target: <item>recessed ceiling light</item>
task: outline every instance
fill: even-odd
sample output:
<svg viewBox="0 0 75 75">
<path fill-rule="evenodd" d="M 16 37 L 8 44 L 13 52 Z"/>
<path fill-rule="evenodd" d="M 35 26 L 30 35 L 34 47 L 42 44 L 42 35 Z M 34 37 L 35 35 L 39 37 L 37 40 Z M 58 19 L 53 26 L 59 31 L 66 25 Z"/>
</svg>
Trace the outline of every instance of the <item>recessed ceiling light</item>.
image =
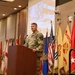
<svg viewBox="0 0 75 75">
<path fill-rule="evenodd" d="M 0 0 L 2 1 L 9 2 L 13 2 L 15 0 Z"/>
<path fill-rule="evenodd" d="M 18 7 L 23 7 L 20 5 L 18 5 Z"/>
<path fill-rule="evenodd" d="M 17 8 L 14 8 L 14 10 L 17 10 Z"/>
<path fill-rule="evenodd" d="M 2 14 L 2 16 L 5 16 L 5 14 Z"/>
</svg>

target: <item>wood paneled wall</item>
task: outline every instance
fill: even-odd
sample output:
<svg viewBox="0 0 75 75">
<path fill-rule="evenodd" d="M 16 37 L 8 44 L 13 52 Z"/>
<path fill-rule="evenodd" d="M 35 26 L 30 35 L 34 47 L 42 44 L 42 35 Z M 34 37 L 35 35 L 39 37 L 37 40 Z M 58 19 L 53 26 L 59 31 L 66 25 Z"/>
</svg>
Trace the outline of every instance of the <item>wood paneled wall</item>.
<svg viewBox="0 0 75 75">
<path fill-rule="evenodd" d="M 19 19 L 18 30 L 19 28 L 18 33 L 20 38 L 20 34 L 21 35 L 22 43 L 23 45 L 24 37 L 26 34 L 27 29 L 26 16 L 26 10 L 22 10 L 23 11 L 20 11 L 19 15 Z"/>
</svg>

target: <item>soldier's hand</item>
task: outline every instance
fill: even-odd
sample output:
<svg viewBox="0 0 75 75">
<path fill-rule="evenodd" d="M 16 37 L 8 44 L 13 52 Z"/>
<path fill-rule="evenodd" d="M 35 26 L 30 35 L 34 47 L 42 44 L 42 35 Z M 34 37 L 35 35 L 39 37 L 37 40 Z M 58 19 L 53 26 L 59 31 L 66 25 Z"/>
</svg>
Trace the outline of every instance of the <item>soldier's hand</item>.
<svg viewBox="0 0 75 75">
<path fill-rule="evenodd" d="M 32 49 L 34 53 L 35 51 L 36 53 L 36 49 Z"/>
</svg>

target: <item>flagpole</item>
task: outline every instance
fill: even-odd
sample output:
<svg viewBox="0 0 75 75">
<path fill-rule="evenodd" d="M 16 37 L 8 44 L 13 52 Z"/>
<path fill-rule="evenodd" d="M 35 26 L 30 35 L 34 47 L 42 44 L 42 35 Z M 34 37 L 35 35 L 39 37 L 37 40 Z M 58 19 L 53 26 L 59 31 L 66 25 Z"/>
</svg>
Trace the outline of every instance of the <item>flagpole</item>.
<svg viewBox="0 0 75 75">
<path fill-rule="evenodd" d="M 51 27 L 52 25 L 52 20 L 51 22 Z"/>
<path fill-rule="evenodd" d="M 58 25 L 57 27 L 57 31 L 56 29 L 57 32 L 56 32 L 57 39 L 58 40 L 58 34 L 57 36 L 58 32 L 58 30 L 59 26 Z M 60 21 L 59 17 L 57 20 L 57 24 L 59 25 L 59 19 Z M 58 72 L 57 70 L 58 74 L 60 74 L 59 71 L 59 64 L 58 66 Z M 59 63 L 59 61 L 57 60 L 58 65 Z M 58 41 L 57 41 L 57 47 L 58 45 Z M 58 53 L 58 50 L 57 51 Z"/>
<path fill-rule="evenodd" d="M 52 28 L 52 21 L 50 22 L 51 24 L 51 30 Z"/>
</svg>

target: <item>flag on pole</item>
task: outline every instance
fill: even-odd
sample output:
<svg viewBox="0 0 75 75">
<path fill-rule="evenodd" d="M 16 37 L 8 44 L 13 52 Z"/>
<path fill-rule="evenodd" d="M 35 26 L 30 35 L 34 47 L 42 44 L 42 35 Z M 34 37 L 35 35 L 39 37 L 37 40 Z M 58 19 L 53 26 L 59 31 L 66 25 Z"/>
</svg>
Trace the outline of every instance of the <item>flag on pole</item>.
<svg viewBox="0 0 75 75">
<path fill-rule="evenodd" d="M 74 21 L 72 29 L 71 38 L 71 48 L 73 49 L 74 48 L 75 50 L 75 13 L 74 16 Z M 71 53 L 71 73 L 73 73 L 74 72 L 75 74 L 75 51 L 72 50 Z"/>
<path fill-rule="evenodd" d="M 22 45 L 22 39 L 20 34 L 19 39 L 19 45 Z"/>
<path fill-rule="evenodd" d="M 43 75 L 48 75 L 48 33 L 46 33 L 46 37 L 44 45 L 44 49 L 43 60 L 42 71 Z"/>
<path fill-rule="evenodd" d="M 0 59 L 2 56 L 2 41 L 0 41 Z M 1 58 L 0 60 L 0 69 L 1 67 Z"/>
<path fill-rule="evenodd" d="M 62 32 L 61 25 L 59 25 L 58 30 L 57 34 L 58 32 L 57 38 L 57 45 L 58 57 L 58 73 L 61 74 L 59 73 L 63 72 L 63 53 L 62 40 Z"/>
<path fill-rule="evenodd" d="M 8 66 L 7 68 L 8 64 L 8 46 L 12 45 L 13 44 L 9 41 L 11 40 L 6 40 L 4 43 L 3 55 L 2 66 L 1 64 L 1 69 L 4 74 L 7 74 Z"/>
<path fill-rule="evenodd" d="M 5 69 L 4 67 L 5 73 L 7 73 L 7 68 L 8 70 L 7 66 L 8 62 L 8 50 L 9 42 L 10 41 L 6 40 L 6 44 L 5 55 L 4 59 L 5 63 Z"/>
<path fill-rule="evenodd" d="M 16 38 L 15 43 L 15 45 L 19 45 L 19 40 L 20 39 Z"/>
<path fill-rule="evenodd" d="M 58 57 L 57 46 L 57 40 L 55 40 L 55 48 L 54 59 L 54 64 L 53 71 L 54 69 L 53 73 L 55 73 L 53 74 L 58 73 Z"/>
<path fill-rule="evenodd" d="M 53 31 L 52 24 L 52 20 L 51 23 L 51 29 L 50 36 L 50 40 L 48 50 L 48 61 L 49 73 L 52 73 L 53 70 L 52 69 L 54 62 L 53 52 L 54 52 L 52 48 L 53 43 L 52 45 L 53 41 Z"/>
<path fill-rule="evenodd" d="M 67 75 L 69 71 L 69 53 L 71 46 L 71 36 L 70 32 L 69 23 L 68 23 L 65 30 L 64 34 L 63 43 L 63 57 L 64 65 L 64 69 L 66 73 Z"/>
<path fill-rule="evenodd" d="M 4 74 L 5 73 L 5 69 L 6 65 L 5 59 L 6 47 L 6 41 L 4 42 L 3 51 L 3 55 L 1 67 L 1 70 Z"/>
<path fill-rule="evenodd" d="M 0 56 L 2 56 L 2 41 L 0 41 Z"/>
</svg>

